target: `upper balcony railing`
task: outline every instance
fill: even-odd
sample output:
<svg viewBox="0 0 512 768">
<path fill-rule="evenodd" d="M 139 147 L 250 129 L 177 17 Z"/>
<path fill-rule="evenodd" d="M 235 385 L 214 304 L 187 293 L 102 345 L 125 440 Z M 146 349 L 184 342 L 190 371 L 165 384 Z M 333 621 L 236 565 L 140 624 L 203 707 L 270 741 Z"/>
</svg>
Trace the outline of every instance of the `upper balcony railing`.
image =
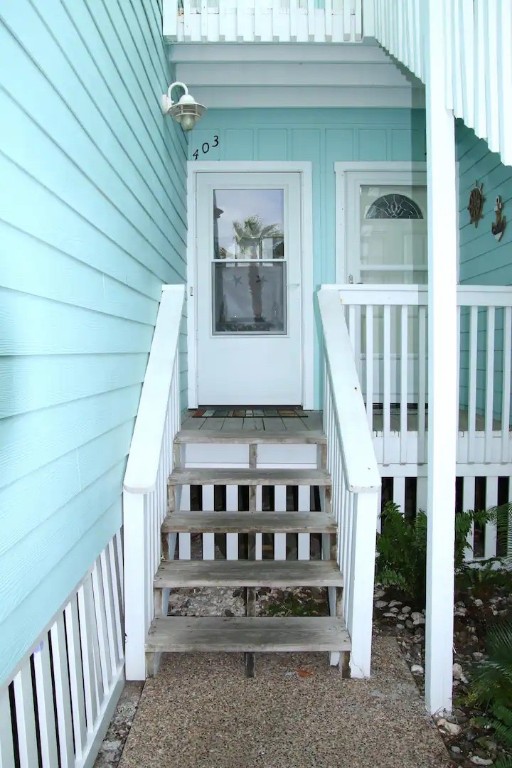
<svg viewBox="0 0 512 768">
<path fill-rule="evenodd" d="M 170 42 L 358 42 L 362 40 L 362 0 L 163 0 L 163 36 Z"/>
<path fill-rule="evenodd" d="M 442 35 L 446 53 L 447 66 L 445 74 L 445 105 L 480 137 L 486 139 L 491 151 L 500 152 L 503 164 L 512 165 L 512 3 L 483 0 L 451 0 L 444 4 L 443 17 L 439 19 L 438 33 Z M 420 0 L 365 0 L 365 35 L 374 36 L 385 49 L 424 82 L 428 52 L 425 15 L 427 4 Z M 370 3 L 373 3 L 370 20 Z"/>
</svg>

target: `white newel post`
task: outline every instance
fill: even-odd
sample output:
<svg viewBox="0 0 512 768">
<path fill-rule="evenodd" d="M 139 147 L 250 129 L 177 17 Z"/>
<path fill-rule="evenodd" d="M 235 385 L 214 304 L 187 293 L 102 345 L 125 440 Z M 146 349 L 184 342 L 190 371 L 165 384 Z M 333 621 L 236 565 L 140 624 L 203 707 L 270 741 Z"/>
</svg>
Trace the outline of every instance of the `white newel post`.
<svg viewBox="0 0 512 768">
<path fill-rule="evenodd" d="M 453 563 L 457 410 L 457 242 L 456 163 L 453 113 L 445 107 L 446 48 L 444 39 L 446 0 L 429 0 L 425 4 L 427 37 L 426 56 L 426 99 L 428 179 L 428 393 L 428 504 L 426 635 L 426 706 L 430 713 L 452 708 L 453 589 L 454 567 Z"/>
<path fill-rule="evenodd" d="M 146 536 L 144 510 L 144 496 L 124 492 L 123 497 L 124 520 L 125 593 L 127 602 L 127 608 L 125 614 L 125 654 L 126 680 L 144 680 L 146 676 L 145 652 L 146 630 L 146 620 L 145 613 L 147 586 L 147 575 L 145 567 L 140 567 L 145 561 Z"/>
</svg>

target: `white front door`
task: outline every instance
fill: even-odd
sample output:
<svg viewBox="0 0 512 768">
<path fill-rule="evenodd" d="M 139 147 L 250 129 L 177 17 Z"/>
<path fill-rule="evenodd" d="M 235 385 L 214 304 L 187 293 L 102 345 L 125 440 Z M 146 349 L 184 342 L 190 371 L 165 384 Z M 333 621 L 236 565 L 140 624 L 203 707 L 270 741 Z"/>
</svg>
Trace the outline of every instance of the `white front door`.
<svg viewBox="0 0 512 768">
<path fill-rule="evenodd" d="M 365 169 L 340 164 L 337 168 L 338 182 L 338 204 L 343 212 L 343 227 L 338 226 L 338 233 L 343 233 L 342 253 L 344 264 L 340 265 L 345 273 L 344 282 L 390 285 L 427 283 L 427 199 L 426 172 L 416 167 L 408 169 L 387 168 Z M 391 402 L 400 401 L 401 307 L 390 307 L 390 337 L 389 341 Z M 383 402 L 384 340 L 384 309 L 375 309 L 373 313 L 373 354 L 374 402 Z M 418 402 L 418 350 L 413 347 L 418 336 L 418 310 L 411 307 L 408 311 L 408 403 Z M 356 347 L 360 352 L 358 363 L 361 380 L 366 381 L 366 313 L 363 307 L 357 315 L 359 319 L 355 331 Z"/>
<path fill-rule="evenodd" d="M 196 242 L 197 402 L 201 405 L 257 405 L 302 404 L 301 243 L 301 181 L 299 173 L 263 173 L 206 172 L 197 174 L 196 197 Z"/>
</svg>

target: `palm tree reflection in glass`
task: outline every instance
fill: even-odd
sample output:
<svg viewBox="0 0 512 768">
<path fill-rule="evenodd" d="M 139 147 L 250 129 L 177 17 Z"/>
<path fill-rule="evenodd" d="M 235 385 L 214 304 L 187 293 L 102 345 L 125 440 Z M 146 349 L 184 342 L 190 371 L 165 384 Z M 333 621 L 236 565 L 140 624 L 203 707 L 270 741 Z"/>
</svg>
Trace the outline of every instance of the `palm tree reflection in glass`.
<svg viewBox="0 0 512 768">
<path fill-rule="evenodd" d="M 262 289 L 265 278 L 261 273 L 260 265 L 263 258 L 264 241 L 271 240 L 272 244 L 269 256 L 271 259 L 276 257 L 276 250 L 280 257 L 280 251 L 283 244 L 283 234 L 277 224 L 263 225 L 262 219 L 257 215 L 252 215 L 242 222 L 234 221 L 233 226 L 237 250 L 242 259 L 257 262 L 249 264 L 249 281 L 254 321 L 259 324 L 264 321 L 262 314 Z"/>
</svg>

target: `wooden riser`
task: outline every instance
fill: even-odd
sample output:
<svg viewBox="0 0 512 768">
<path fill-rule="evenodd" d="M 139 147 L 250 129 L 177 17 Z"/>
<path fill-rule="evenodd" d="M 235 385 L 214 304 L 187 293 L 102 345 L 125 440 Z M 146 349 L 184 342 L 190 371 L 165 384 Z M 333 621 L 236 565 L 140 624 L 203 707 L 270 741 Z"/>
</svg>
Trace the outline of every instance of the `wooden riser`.
<svg viewBox="0 0 512 768">
<path fill-rule="evenodd" d="M 156 589 L 169 588 L 216 587 L 264 587 L 283 588 L 300 586 L 319 587 L 343 587 L 343 579 L 335 561 L 273 561 L 269 560 L 253 561 L 248 560 L 226 561 L 204 561 L 168 561 L 161 564 L 153 582 Z"/>
<path fill-rule="evenodd" d="M 320 512 L 309 512 L 305 513 L 289 512 L 274 513 L 258 512 L 186 512 L 174 512 L 165 518 L 162 525 L 162 533 L 184 532 L 189 533 L 203 532 L 208 533 L 321 533 L 335 534 L 337 529 L 333 516 Z"/>
<path fill-rule="evenodd" d="M 237 618 L 225 617 L 174 617 L 155 619 L 150 627 L 146 647 L 147 653 L 174 652 L 341 652 L 349 651 L 351 646 L 343 619 L 323 617 L 276 617 L 272 618 L 254 617 Z"/>
<path fill-rule="evenodd" d="M 284 469 L 209 469 L 205 468 L 197 470 L 176 468 L 169 477 L 169 484 L 174 485 L 235 485 L 239 486 L 276 485 L 293 486 L 304 485 L 331 486 L 331 481 L 329 474 L 325 470 L 311 469 L 304 470 Z"/>
<path fill-rule="evenodd" d="M 209 443 L 254 445 L 267 444 L 313 444 L 322 445 L 326 444 L 326 436 L 320 431 L 283 432 L 237 431 L 183 430 L 175 437 L 175 443 L 182 444 L 192 443 L 203 444 Z"/>
</svg>

